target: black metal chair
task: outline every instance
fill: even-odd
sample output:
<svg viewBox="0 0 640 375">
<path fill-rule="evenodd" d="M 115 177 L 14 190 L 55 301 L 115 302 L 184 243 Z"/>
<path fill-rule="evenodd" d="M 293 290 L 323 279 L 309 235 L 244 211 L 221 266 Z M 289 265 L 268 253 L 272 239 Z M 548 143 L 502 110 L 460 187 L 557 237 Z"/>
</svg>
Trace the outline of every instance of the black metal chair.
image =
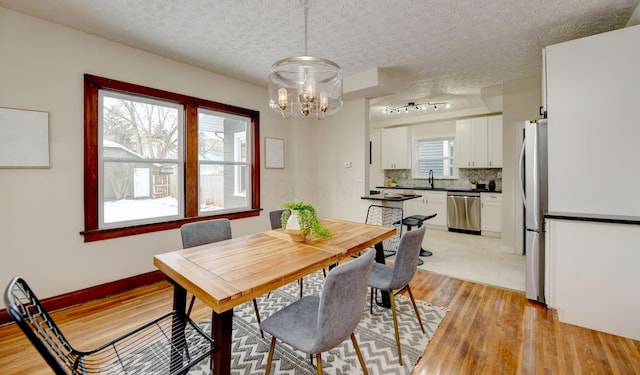
<svg viewBox="0 0 640 375">
<path fill-rule="evenodd" d="M 399 207 L 376 205 L 370 205 L 367 212 L 365 223 L 370 224 L 393 227 L 396 229 L 395 235 L 387 239 L 382 242 L 384 257 L 386 258 L 395 255 L 402 233 L 403 209 Z"/>
<path fill-rule="evenodd" d="M 211 355 L 213 348 L 213 339 L 209 336 L 195 323 L 187 317 L 174 311 L 168 313 L 92 350 L 77 350 L 69 343 L 36 296 L 23 279 L 15 276 L 6 288 L 4 299 L 8 313 L 57 375 L 80 374 L 184 374 L 192 367 Z"/>
</svg>

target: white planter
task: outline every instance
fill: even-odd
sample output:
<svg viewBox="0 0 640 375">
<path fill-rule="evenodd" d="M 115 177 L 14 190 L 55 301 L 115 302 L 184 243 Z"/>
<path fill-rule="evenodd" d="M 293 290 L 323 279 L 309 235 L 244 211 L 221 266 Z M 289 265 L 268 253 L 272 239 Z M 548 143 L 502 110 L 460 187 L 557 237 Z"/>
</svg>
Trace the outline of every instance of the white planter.
<svg viewBox="0 0 640 375">
<path fill-rule="evenodd" d="M 291 210 L 290 215 L 288 219 L 285 231 L 290 235 L 293 241 L 298 242 L 303 242 L 304 238 L 301 234 L 301 232 L 298 217 L 298 210 Z"/>
</svg>

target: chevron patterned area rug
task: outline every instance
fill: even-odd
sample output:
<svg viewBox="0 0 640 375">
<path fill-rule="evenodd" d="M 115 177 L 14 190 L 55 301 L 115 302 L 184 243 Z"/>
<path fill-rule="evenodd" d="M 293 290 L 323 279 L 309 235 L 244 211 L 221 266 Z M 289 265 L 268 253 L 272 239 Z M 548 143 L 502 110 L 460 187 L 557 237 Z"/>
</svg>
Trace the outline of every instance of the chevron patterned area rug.
<svg viewBox="0 0 640 375">
<path fill-rule="evenodd" d="M 356 336 L 370 374 L 388 375 L 393 374 L 410 374 L 415 363 L 423 353 L 431 337 L 446 314 L 446 308 L 433 306 L 423 301 L 416 301 L 418 306 L 426 333 L 422 333 L 409 299 L 402 296 L 396 297 L 404 367 L 400 366 L 397 359 L 395 340 L 391 311 L 374 305 L 373 314 L 369 313 L 368 294 L 365 311 L 356 331 Z M 232 352 L 232 375 L 264 374 L 271 339 L 265 332 L 265 339 L 261 338 L 252 303 L 249 302 L 234 308 Z M 308 356 L 277 340 L 271 374 L 316 374 L 315 365 L 311 364 Z M 327 374 L 361 374 L 362 370 L 350 339 L 348 339 L 339 346 L 328 352 L 322 353 L 323 371 Z M 281 308 L 299 299 L 299 284 L 291 283 L 267 295 L 260 297 L 258 301 L 262 320 Z M 320 294 L 323 281 L 322 271 L 304 278 L 304 295 Z M 209 374 L 209 363 L 207 359 L 190 371 L 191 375 Z M 210 332 L 210 320 L 200 322 L 206 332 Z"/>
</svg>

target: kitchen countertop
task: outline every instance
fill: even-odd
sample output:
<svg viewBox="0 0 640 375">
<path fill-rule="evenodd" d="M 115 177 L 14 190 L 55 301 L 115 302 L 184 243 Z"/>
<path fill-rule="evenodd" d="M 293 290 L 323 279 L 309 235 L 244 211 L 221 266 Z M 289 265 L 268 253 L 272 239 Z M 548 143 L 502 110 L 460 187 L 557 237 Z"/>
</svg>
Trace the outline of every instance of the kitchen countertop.
<svg viewBox="0 0 640 375">
<path fill-rule="evenodd" d="M 501 190 L 490 191 L 487 189 L 467 189 L 445 188 L 440 188 L 420 187 L 411 187 L 397 186 L 393 187 L 385 186 L 376 186 L 377 189 L 405 189 L 409 190 L 430 191 L 440 191 L 463 192 L 482 192 L 501 193 Z"/>
<path fill-rule="evenodd" d="M 555 212 L 545 212 L 544 217 L 548 219 L 582 221 L 595 222 L 619 224 L 623 224 L 640 225 L 640 217 L 636 216 L 611 215 L 609 214 L 591 214 L 567 212 Z"/>
<path fill-rule="evenodd" d="M 409 195 L 403 195 L 396 197 L 392 197 L 384 196 L 386 195 L 381 193 L 379 194 L 372 194 L 360 197 L 362 198 L 360 199 L 378 200 L 393 201 L 399 202 L 421 197 L 423 196 L 417 194 Z"/>
</svg>

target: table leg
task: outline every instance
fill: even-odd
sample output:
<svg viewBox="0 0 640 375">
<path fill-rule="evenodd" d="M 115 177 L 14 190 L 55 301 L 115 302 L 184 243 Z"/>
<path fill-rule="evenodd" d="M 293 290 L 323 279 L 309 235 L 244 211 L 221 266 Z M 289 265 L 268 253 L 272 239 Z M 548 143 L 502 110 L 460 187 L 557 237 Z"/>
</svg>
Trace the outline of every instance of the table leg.
<svg viewBox="0 0 640 375">
<path fill-rule="evenodd" d="M 210 361 L 214 364 L 213 369 L 213 375 L 229 375 L 231 371 L 231 359 L 233 308 L 222 313 L 212 312 L 212 321 L 211 334 L 215 344 L 215 348 Z"/>
<path fill-rule="evenodd" d="M 382 242 L 373 245 L 376 251 L 376 255 L 375 259 L 377 263 L 385 264 L 384 250 Z M 389 292 L 385 291 L 381 291 L 381 298 L 382 302 L 378 303 L 376 299 L 376 304 L 382 307 L 389 308 L 391 307 L 391 302 Z"/>
</svg>

